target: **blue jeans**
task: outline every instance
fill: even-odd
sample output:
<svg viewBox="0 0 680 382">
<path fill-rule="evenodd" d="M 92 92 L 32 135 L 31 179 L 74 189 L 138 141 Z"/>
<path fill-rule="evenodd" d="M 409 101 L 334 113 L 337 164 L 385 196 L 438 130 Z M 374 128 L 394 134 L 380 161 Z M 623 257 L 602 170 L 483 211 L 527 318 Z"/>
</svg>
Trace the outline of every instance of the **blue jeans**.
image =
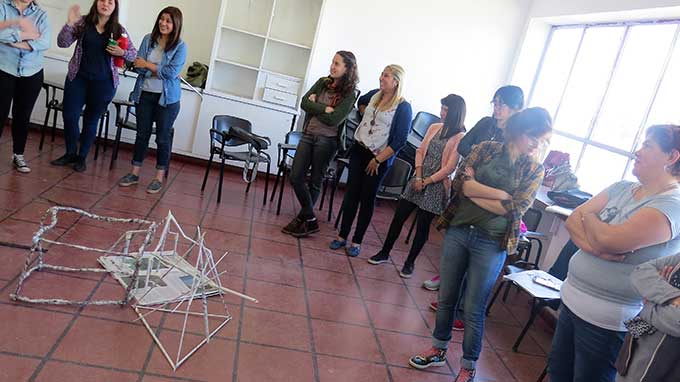
<svg viewBox="0 0 680 382">
<path fill-rule="evenodd" d="M 465 310 L 463 314 L 465 326 L 463 345 L 463 356 L 460 363 L 463 368 L 474 369 L 482 349 L 486 305 L 494 285 L 501 271 L 507 256 L 506 249 L 502 248 L 499 240 L 491 238 L 479 229 L 473 226 L 458 226 L 448 228 L 445 235 L 440 262 L 440 285 L 435 328 L 433 334 L 433 348 L 446 349 L 451 339 L 451 333 L 457 305 L 464 278 L 467 272 L 467 287 L 463 297 Z"/>
<path fill-rule="evenodd" d="M 153 127 L 154 121 L 156 128 L 157 164 L 155 169 L 162 170 L 167 170 L 169 163 L 171 152 L 171 130 L 178 115 L 180 110 L 180 101 L 163 107 L 158 104 L 161 93 L 142 92 L 139 101 L 136 105 L 136 120 L 137 130 L 133 155 L 132 165 L 141 167 L 145 157 Z"/>
<path fill-rule="evenodd" d="M 604 329 L 591 324 L 581 319 L 562 304 L 556 330 L 553 338 L 552 347 L 548 362 L 549 373 L 551 382 L 614 382 L 616 375 L 615 363 L 626 333 Z"/>
<path fill-rule="evenodd" d="M 299 216 L 306 219 L 314 218 L 313 207 L 319 196 L 324 174 L 326 173 L 329 163 L 337 151 L 337 137 L 328 137 L 308 134 L 304 134 L 301 138 L 298 144 L 293 161 L 290 177 L 290 181 L 293 187 L 297 198 L 301 206 L 301 210 Z M 305 179 L 309 170 L 311 173 L 308 184 Z"/>
<path fill-rule="evenodd" d="M 111 78 L 104 80 L 88 80 L 77 75 L 72 82 L 66 79 L 64 89 L 63 114 L 64 129 L 67 154 L 77 154 L 82 159 L 86 158 L 91 147 L 96 137 L 98 121 L 107 108 L 114 96 L 116 89 Z M 79 119 L 84 106 L 82 133 L 79 131 Z M 80 148 L 78 152 L 78 141 L 80 141 Z"/>
</svg>

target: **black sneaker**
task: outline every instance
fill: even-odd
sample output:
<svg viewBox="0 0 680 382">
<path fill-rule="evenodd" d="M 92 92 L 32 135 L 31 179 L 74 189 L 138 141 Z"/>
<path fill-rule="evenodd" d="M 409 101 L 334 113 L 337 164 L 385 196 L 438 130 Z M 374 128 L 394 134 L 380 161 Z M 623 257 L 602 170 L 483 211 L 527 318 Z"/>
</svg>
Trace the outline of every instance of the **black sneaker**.
<svg viewBox="0 0 680 382">
<path fill-rule="evenodd" d="M 368 259 L 368 263 L 375 265 L 381 264 L 384 263 L 389 262 L 390 257 L 389 254 L 388 254 L 381 250 L 375 255 Z"/>
<path fill-rule="evenodd" d="M 56 159 L 51 161 L 50 164 L 54 165 L 55 166 L 61 166 L 72 165 L 76 163 L 79 157 L 75 154 L 69 154 L 67 153 Z"/>
<path fill-rule="evenodd" d="M 407 279 L 412 277 L 414 269 L 414 264 L 412 263 L 408 263 L 408 262 L 403 265 L 402 269 L 399 274 L 402 278 L 407 278 Z"/>
<path fill-rule="evenodd" d="M 282 232 L 287 234 L 291 234 L 298 229 L 297 227 L 303 223 L 303 220 L 298 217 L 296 217 L 284 227 L 281 230 Z"/>
<path fill-rule="evenodd" d="M 297 226 L 296 229 L 291 231 L 289 234 L 297 238 L 305 237 L 313 233 L 319 232 L 318 220 L 315 218 L 312 220 L 303 220 L 302 223 Z"/>
<path fill-rule="evenodd" d="M 138 184 L 139 180 L 139 176 L 135 175 L 131 173 L 128 173 L 123 177 L 119 180 L 118 185 L 122 187 L 126 187 Z"/>
<path fill-rule="evenodd" d="M 427 368 L 431 366 L 444 366 L 446 363 L 446 349 L 438 349 L 433 347 L 426 352 L 422 354 L 417 355 L 410 358 L 409 363 L 412 367 L 419 369 L 423 369 Z"/>
<path fill-rule="evenodd" d="M 74 165 L 73 164 L 73 169 L 77 172 L 82 172 L 86 171 L 87 167 L 85 158 L 78 157 Z"/>
</svg>

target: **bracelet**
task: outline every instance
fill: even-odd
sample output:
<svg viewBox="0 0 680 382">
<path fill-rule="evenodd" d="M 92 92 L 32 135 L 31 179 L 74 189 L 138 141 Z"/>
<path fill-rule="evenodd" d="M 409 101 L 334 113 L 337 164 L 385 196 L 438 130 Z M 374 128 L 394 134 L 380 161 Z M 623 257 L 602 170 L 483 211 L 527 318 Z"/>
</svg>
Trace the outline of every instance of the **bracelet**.
<svg viewBox="0 0 680 382">
<path fill-rule="evenodd" d="M 376 158 L 378 157 L 374 157 L 373 160 L 379 165 L 382 163 Z"/>
</svg>

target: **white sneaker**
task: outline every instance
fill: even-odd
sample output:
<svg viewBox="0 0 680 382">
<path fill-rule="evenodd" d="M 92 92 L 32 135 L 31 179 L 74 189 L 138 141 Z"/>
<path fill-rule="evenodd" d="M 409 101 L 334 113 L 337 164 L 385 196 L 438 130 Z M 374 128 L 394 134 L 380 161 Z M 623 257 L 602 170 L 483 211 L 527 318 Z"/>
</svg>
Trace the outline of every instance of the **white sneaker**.
<svg viewBox="0 0 680 382">
<path fill-rule="evenodd" d="M 31 170 L 26 161 L 24 157 L 24 155 L 13 154 L 13 164 L 16 170 L 21 173 L 27 173 L 31 172 Z"/>
</svg>

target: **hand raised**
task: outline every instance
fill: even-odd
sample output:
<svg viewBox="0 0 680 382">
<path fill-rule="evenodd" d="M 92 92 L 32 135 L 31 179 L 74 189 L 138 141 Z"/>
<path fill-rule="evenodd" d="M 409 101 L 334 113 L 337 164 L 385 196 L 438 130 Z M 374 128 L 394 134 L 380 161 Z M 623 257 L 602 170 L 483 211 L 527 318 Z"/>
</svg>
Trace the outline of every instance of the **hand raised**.
<svg viewBox="0 0 680 382">
<path fill-rule="evenodd" d="M 80 8 L 80 6 L 76 4 L 70 7 L 68 13 L 67 25 L 73 26 L 81 17 Z"/>
</svg>

